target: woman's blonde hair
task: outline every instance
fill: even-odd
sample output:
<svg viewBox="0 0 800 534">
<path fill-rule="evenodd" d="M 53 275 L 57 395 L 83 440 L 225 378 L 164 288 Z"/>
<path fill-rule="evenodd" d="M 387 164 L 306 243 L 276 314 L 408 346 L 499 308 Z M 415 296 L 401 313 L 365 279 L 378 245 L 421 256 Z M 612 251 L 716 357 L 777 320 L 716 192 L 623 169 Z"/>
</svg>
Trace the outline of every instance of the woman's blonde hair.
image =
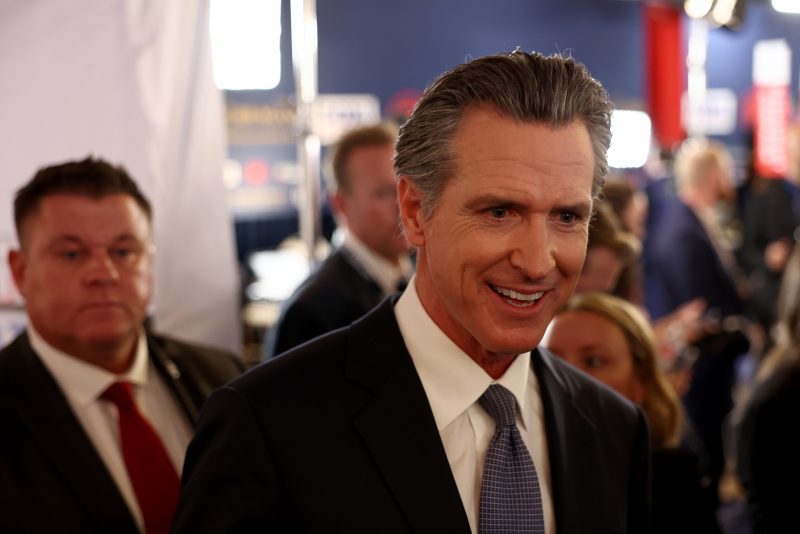
<svg viewBox="0 0 800 534">
<path fill-rule="evenodd" d="M 674 447 L 679 445 L 683 421 L 683 411 L 676 393 L 665 377 L 659 366 L 652 328 L 642 312 L 633 305 L 617 297 L 603 293 L 591 292 L 573 296 L 559 312 L 580 311 L 596 314 L 612 322 L 620 328 L 625 337 L 633 359 L 634 371 L 644 390 L 644 398 L 640 405 L 649 422 L 651 434 L 651 442 L 654 448 Z"/>
</svg>

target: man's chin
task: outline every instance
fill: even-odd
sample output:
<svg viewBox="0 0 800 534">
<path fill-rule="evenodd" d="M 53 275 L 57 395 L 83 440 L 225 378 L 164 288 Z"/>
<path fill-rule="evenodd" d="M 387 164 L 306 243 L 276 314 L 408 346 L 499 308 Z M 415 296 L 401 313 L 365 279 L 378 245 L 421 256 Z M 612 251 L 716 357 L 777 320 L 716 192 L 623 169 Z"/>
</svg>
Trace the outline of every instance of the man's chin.
<svg viewBox="0 0 800 534">
<path fill-rule="evenodd" d="M 543 336 L 537 333 L 533 335 L 526 335 L 516 339 L 508 338 L 487 341 L 483 348 L 488 352 L 496 355 L 499 357 L 512 357 L 532 350 L 537 347 Z"/>
<path fill-rule="evenodd" d="M 95 328 L 84 331 L 78 337 L 81 343 L 85 344 L 106 345 L 115 345 L 128 342 L 138 337 L 138 329 L 132 328 L 128 326 L 116 325 L 110 325 L 105 328 Z"/>
</svg>

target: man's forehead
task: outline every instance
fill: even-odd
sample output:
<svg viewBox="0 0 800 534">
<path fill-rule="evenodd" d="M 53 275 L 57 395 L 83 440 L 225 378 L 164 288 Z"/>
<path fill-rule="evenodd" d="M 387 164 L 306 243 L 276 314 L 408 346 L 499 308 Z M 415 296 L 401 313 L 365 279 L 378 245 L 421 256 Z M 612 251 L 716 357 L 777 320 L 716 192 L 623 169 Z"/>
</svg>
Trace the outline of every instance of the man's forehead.
<svg viewBox="0 0 800 534">
<path fill-rule="evenodd" d="M 105 215 L 112 220 L 122 220 L 126 218 L 143 219 L 149 222 L 149 218 L 146 212 L 140 207 L 132 196 L 125 194 L 112 194 L 95 197 L 86 195 L 67 193 L 57 193 L 42 197 L 31 214 L 32 216 L 57 218 L 67 213 L 72 217 Z"/>
<path fill-rule="evenodd" d="M 106 195 L 101 197 L 92 197 L 83 195 L 58 193 L 44 196 L 22 222 L 20 236 L 23 246 L 39 233 L 46 232 L 50 240 L 65 236 L 80 237 L 87 236 L 101 237 L 106 241 L 118 239 L 125 235 L 149 238 L 151 231 L 151 223 L 146 213 L 131 196 L 123 194 Z"/>
</svg>

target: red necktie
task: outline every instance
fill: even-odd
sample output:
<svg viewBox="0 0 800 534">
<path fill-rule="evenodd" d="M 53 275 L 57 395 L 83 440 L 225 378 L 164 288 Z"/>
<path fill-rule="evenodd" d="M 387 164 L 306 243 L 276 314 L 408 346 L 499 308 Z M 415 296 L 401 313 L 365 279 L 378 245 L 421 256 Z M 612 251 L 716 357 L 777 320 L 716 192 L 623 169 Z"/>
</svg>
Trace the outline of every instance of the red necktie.
<svg viewBox="0 0 800 534">
<path fill-rule="evenodd" d="M 132 484 L 144 519 L 145 529 L 148 534 L 169 533 L 179 494 L 179 478 L 159 437 L 152 427 L 139 411 L 134 400 L 131 383 L 116 382 L 102 394 L 102 398 L 115 404 L 119 413 L 119 429 L 122 452 L 128 474 Z"/>
</svg>

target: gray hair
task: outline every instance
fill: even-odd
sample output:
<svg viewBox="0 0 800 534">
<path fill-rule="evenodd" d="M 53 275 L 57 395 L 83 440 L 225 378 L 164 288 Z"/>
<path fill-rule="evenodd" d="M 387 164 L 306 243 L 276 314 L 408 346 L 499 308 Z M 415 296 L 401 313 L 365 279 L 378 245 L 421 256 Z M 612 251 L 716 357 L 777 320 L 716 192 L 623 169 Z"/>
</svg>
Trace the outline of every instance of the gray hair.
<svg viewBox="0 0 800 534">
<path fill-rule="evenodd" d="M 565 127 L 580 119 L 586 127 L 591 139 L 594 155 L 594 167 L 592 192 L 596 199 L 602 189 L 608 169 L 606 155 L 611 139 L 610 125 L 611 103 L 605 90 L 599 82 L 593 78 L 582 64 L 560 55 L 545 56 L 539 53 L 526 53 L 518 49 L 513 52 L 479 58 L 460 65 L 442 75 L 426 89 L 407 122 L 402 126 L 396 148 L 395 165 L 398 176 L 408 176 L 421 193 L 423 214 L 429 217 L 446 182 L 456 171 L 456 157 L 451 148 L 460 120 L 467 109 L 485 105 L 514 120 L 525 123 L 540 123 L 555 128 Z"/>
</svg>

